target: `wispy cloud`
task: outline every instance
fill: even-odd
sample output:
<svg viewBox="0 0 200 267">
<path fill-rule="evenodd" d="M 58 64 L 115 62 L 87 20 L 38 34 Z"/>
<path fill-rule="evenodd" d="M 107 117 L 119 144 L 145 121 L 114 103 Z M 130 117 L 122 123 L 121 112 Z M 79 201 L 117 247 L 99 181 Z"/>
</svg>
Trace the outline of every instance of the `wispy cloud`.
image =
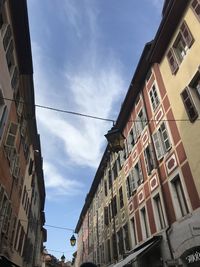
<svg viewBox="0 0 200 267">
<path fill-rule="evenodd" d="M 84 185 L 70 178 L 64 178 L 52 164 L 48 162 L 44 162 L 44 167 L 43 165 L 44 171 L 46 188 L 51 192 L 51 194 L 47 194 L 47 198 L 51 199 L 52 197 L 59 196 L 73 196 L 80 195 L 84 186 Z"/>
<path fill-rule="evenodd" d="M 116 102 L 121 96 L 125 88 L 120 62 L 115 59 L 114 53 L 104 54 L 98 53 L 99 45 L 96 38 L 98 34 L 96 30 L 98 27 L 96 19 L 97 12 L 94 6 L 88 11 L 89 37 L 90 49 L 86 49 L 83 54 L 79 59 L 79 65 L 73 65 L 67 59 L 64 63 L 65 68 L 62 70 L 54 70 L 52 65 L 50 56 L 44 52 L 37 42 L 32 42 L 35 74 L 36 102 L 43 105 L 52 106 L 62 109 L 69 109 L 73 111 L 105 118 L 110 117 L 114 106 Z M 41 135 L 44 158 L 45 173 L 46 185 L 50 195 L 55 194 L 62 195 L 67 191 L 59 185 L 65 182 L 59 172 L 59 168 L 56 162 L 61 162 L 65 165 L 73 167 L 83 166 L 91 168 L 96 168 L 100 161 L 102 154 L 102 150 L 106 143 L 104 135 L 112 125 L 111 123 L 67 115 L 46 110 L 37 109 L 37 118 Z M 69 18 L 74 28 L 78 27 L 81 32 L 77 10 L 72 1 L 67 0 L 69 7 L 73 12 Z M 69 180 L 66 183 L 67 190 L 69 187 Z"/>
</svg>

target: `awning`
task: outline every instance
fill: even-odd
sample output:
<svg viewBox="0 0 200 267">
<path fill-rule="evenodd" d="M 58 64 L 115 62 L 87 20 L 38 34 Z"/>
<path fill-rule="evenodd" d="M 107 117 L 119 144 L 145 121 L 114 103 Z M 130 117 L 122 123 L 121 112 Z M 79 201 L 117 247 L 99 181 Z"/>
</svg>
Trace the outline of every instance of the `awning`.
<svg viewBox="0 0 200 267">
<path fill-rule="evenodd" d="M 134 251 L 124 259 L 119 262 L 113 266 L 116 267 L 122 267 L 126 265 L 131 262 L 134 262 L 136 259 L 138 257 L 143 253 L 148 250 L 150 249 L 160 242 L 161 238 L 159 237 L 155 239 L 153 238 L 152 242 L 151 240 L 148 241 L 146 245 L 145 244 L 140 246 L 136 249 L 132 250 Z"/>
<path fill-rule="evenodd" d="M 0 256 L 0 267 L 19 267 L 19 266 L 7 259 L 5 256 L 1 255 Z"/>
</svg>

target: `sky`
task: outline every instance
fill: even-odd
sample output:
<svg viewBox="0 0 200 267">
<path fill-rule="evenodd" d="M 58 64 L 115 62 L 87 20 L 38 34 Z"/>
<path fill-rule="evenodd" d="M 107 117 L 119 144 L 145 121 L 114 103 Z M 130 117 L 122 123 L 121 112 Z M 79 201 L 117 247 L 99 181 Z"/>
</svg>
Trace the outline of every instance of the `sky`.
<svg viewBox="0 0 200 267">
<path fill-rule="evenodd" d="M 34 70 L 35 103 L 60 109 L 115 120 L 117 117 L 145 44 L 153 39 L 160 23 L 163 0 L 27 0 Z M 76 247 L 71 247 L 69 241 L 73 231 L 54 228 L 47 225 L 66 228 L 75 229 L 81 211 L 106 145 L 105 133 L 112 127 L 112 123 L 38 108 L 36 110 L 38 130 L 41 141 L 46 192 L 45 212 L 46 216 L 47 241 L 45 244 L 48 251 L 59 259 L 64 254 L 67 260 L 71 260 Z"/>
</svg>

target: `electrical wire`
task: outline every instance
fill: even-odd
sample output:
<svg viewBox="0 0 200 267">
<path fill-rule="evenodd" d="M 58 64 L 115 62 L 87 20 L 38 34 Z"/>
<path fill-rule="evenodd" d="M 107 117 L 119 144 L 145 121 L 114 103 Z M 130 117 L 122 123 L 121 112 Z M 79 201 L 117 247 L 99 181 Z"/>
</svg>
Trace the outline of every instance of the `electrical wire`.
<svg viewBox="0 0 200 267">
<path fill-rule="evenodd" d="M 62 230 L 70 231 L 74 233 L 75 233 L 75 230 L 70 228 L 57 226 L 54 225 L 44 224 L 44 227 L 48 227 Z M 29 220 L 19 219 L 19 221 L 26 222 L 28 223 L 29 222 L 33 224 L 38 224 L 36 223 L 38 222 L 34 223 L 33 221 Z"/>
<path fill-rule="evenodd" d="M 76 112 L 68 110 L 60 109 L 61 108 L 56 108 L 49 106 L 34 104 L 35 107 L 49 110 L 61 113 L 69 114 L 79 116 L 103 121 L 112 122 L 113 124 L 114 125 L 116 121 L 112 119 L 95 116 L 87 114 Z M 128 122 L 149 122 L 156 122 L 160 121 L 171 122 L 190 122 L 190 120 L 188 119 L 152 119 L 148 120 L 144 119 L 145 120 L 141 120 L 135 119 L 137 120 L 128 120 Z M 0 97 L 0 99 L 1 99 L 14 102 L 21 103 L 25 105 L 29 105 L 32 104 L 24 101 L 18 100 L 2 97 Z M 199 119 L 196 119 L 196 121 L 200 121 L 200 117 Z"/>
<path fill-rule="evenodd" d="M 58 112 L 63 113 L 79 116 L 85 117 L 87 118 L 99 120 L 115 123 L 115 121 L 111 119 L 107 118 L 104 118 L 100 117 L 87 114 L 81 113 L 76 112 L 62 109 L 52 107 L 43 105 L 35 104 L 34 105 L 35 107 L 49 110 Z M 30 103 L 24 101 L 18 100 L 2 97 L 0 97 L 0 99 L 6 100 L 14 102 L 23 103 L 21 104 L 29 105 Z"/>
</svg>

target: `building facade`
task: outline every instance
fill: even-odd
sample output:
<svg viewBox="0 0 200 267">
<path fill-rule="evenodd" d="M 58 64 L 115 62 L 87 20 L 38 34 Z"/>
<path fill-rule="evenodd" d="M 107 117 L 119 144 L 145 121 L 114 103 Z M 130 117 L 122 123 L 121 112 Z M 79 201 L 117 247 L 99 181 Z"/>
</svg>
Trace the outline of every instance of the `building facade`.
<svg viewBox="0 0 200 267">
<path fill-rule="evenodd" d="M 164 3 L 162 14 L 163 16 L 154 40 L 145 46 L 118 117 L 115 127 L 121 130 L 125 138 L 124 143 L 124 150 L 117 153 L 112 152 L 108 145 L 105 151 L 81 213 L 76 229 L 79 237 L 80 231 L 89 237 L 78 241 L 76 266 L 80 266 L 84 256 L 84 260 L 91 260 L 102 266 L 115 265 L 119 267 L 132 264 L 132 266 L 199 266 L 200 262 L 200 186 L 200 141 L 198 137 L 200 133 L 199 115 L 200 109 L 200 77 L 199 73 L 200 57 L 200 0 L 189 1 L 169 0 Z M 87 257 L 83 248 L 87 247 Z"/>
<path fill-rule="evenodd" d="M 0 1 L 0 266 L 41 266 L 41 252 L 46 236 L 46 232 L 43 228 L 44 222 L 44 211 L 45 193 L 41 151 L 35 116 L 34 92 L 32 59 L 28 21 L 27 5 L 25 0 L 16 1 L 12 0 Z M 31 227 L 34 228 L 34 235 L 30 236 Z M 27 241 L 31 238 L 32 250 Z M 27 263 L 27 256 L 31 261 L 31 265 Z M 33 206 L 35 198 L 38 204 Z"/>
</svg>

